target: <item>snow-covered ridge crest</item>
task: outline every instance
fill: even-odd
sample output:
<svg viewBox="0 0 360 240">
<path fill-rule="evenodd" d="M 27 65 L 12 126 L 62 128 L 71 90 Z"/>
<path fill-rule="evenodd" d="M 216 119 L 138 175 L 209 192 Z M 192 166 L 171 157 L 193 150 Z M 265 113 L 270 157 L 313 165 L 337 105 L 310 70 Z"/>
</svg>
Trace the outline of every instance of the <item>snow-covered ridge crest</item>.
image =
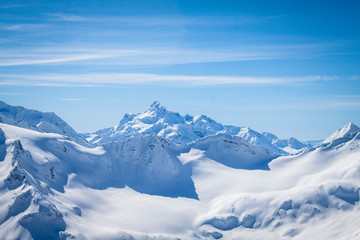
<svg viewBox="0 0 360 240">
<path fill-rule="evenodd" d="M 84 136 L 89 142 L 97 145 L 126 139 L 132 136 L 148 135 L 154 133 L 163 138 L 175 144 L 188 144 L 202 138 L 215 135 L 219 133 L 224 133 L 244 138 L 252 144 L 269 150 L 275 153 L 284 155 L 297 153 L 302 151 L 308 146 L 293 138 L 281 140 L 272 134 L 259 133 L 249 128 L 242 127 L 228 126 L 223 125 L 204 115 L 199 115 L 194 117 L 189 115 L 182 116 L 177 112 L 170 111 L 159 102 L 155 101 L 147 110 L 142 113 L 136 113 L 125 114 L 122 120 L 114 127 L 106 128 L 90 134 L 84 134 Z"/>
<path fill-rule="evenodd" d="M 360 128 L 354 124 L 350 122 L 343 127 L 339 129 L 322 142 L 325 143 L 329 143 L 333 141 L 338 139 L 349 140 L 356 136 L 360 131 Z"/>
<path fill-rule="evenodd" d="M 63 120 L 54 113 L 52 112 L 42 112 L 35 110 L 29 109 L 19 106 L 12 106 L 0 101 L 0 123 L 3 123 L 16 126 L 33 130 L 40 132 L 55 133 L 67 136 L 71 140 L 85 146 L 90 146 L 78 133 Z"/>
</svg>

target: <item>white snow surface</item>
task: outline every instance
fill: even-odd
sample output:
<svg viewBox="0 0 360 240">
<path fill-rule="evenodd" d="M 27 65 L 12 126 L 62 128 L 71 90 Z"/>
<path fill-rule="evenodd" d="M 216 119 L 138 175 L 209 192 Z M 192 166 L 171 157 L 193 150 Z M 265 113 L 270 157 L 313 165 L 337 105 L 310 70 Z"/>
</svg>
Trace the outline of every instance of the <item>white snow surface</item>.
<svg viewBox="0 0 360 240">
<path fill-rule="evenodd" d="M 309 145 L 304 144 L 294 138 L 280 140 L 275 135 L 267 133 L 259 133 L 247 127 L 243 127 L 225 126 L 204 115 L 195 116 L 195 117 L 188 115 L 182 116 L 178 113 L 170 111 L 156 100 L 145 112 L 137 114 L 132 113 L 124 115 L 123 119 L 114 127 L 103 129 L 93 133 L 82 134 L 90 143 L 97 145 L 126 139 L 133 136 L 148 135 L 153 133 L 175 144 L 187 144 L 208 136 L 212 136 L 221 133 L 225 133 L 244 138 L 250 143 L 267 149 L 277 154 L 285 155 L 298 153 L 305 150 Z"/>
<path fill-rule="evenodd" d="M 0 124 L 0 233 L 5 239 L 234 239 L 358 239 L 360 219 L 359 191 L 360 187 L 360 132 L 351 137 L 341 137 L 296 155 L 280 157 L 267 149 L 252 145 L 243 138 L 223 133 L 203 138 L 186 145 L 176 145 L 154 134 L 134 136 L 122 141 L 112 142 L 93 148 L 84 147 L 59 134 L 39 132 L 5 124 Z"/>
</svg>

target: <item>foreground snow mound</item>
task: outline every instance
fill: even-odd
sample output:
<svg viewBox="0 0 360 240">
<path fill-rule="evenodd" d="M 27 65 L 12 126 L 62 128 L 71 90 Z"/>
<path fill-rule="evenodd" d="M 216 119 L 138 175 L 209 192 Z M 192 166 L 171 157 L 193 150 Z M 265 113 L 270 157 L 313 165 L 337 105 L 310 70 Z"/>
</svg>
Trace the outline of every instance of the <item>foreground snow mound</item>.
<svg viewBox="0 0 360 240">
<path fill-rule="evenodd" d="M 50 112 L 43 113 L 39 111 L 28 109 L 18 106 L 12 106 L 0 101 L 0 123 L 3 123 L 16 126 L 33 130 L 41 132 L 51 133 L 55 133 L 67 136 L 71 140 L 85 146 L 91 146 L 76 132 L 64 121 L 54 113 Z"/>
<path fill-rule="evenodd" d="M 137 136 L 148 135 L 154 133 L 170 142 L 177 144 L 187 144 L 208 136 L 212 136 L 221 133 L 225 133 L 245 138 L 250 143 L 269 150 L 277 154 L 287 155 L 288 154 L 296 154 L 304 150 L 308 145 L 303 144 L 294 138 L 283 140 L 278 139 L 274 134 L 272 139 L 249 128 L 243 128 L 231 126 L 225 126 L 204 115 L 195 116 L 195 117 L 188 115 L 182 116 L 178 113 L 170 111 L 156 100 L 145 113 L 136 114 L 132 113 L 124 115 L 123 119 L 114 127 L 103 129 L 93 133 L 82 135 L 90 142 L 97 145 L 126 139 L 133 136 Z"/>
<path fill-rule="evenodd" d="M 233 170 L 226 169 L 224 174 L 220 173 L 218 177 L 214 177 L 216 170 L 210 170 L 207 177 L 203 174 L 194 180 L 200 199 L 206 194 L 208 198 L 214 198 L 212 208 L 207 216 L 199 221 L 199 228 L 205 236 L 211 232 L 218 232 L 226 239 L 285 239 L 289 238 L 306 239 L 310 236 L 315 239 L 351 239 L 360 233 L 355 224 L 359 224 L 360 201 L 360 135 L 359 133 L 352 138 L 342 139 L 342 143 L 335 146 L 336 139 L 328 145 L 322 145 L 318 148 L 293 157 L 281 157 L 274 160 L 269 164 L 271 170 L 267 172 L 243 172 L 239 175 Z M 212 193 L 206 190 L 206 184 L 210 179 L 218 184 L 220 191 Z M 243 183 L 235 187 L 226 187 L 231 181 Z M 346 226 L 342 225 L 346 221 L 355 223 Z M 333 226 L 334 222 L 338 223 L 339 228 Z M 200 168 L 208 168 L 204 163 Z M 225 174 L 228 179 L 220 178 Z"/>
</svg>

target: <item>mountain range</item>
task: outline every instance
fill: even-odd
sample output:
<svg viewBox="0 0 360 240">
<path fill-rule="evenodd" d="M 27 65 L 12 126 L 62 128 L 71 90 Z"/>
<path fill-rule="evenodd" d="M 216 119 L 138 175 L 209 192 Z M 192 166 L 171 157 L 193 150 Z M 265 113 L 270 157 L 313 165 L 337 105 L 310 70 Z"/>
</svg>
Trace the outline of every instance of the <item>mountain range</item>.
<svg viewBox="0 0 360 240">
<path fill-rule="evenodd" d="M 279 139 L 274 135 L 270 133 L 259 133 L 247 127 L 238 127 L 227 125 L 223 125 L 204 115 L 199 115 L 194 117 L 189 115 L 182 116 L 178 113 L 169 110 L 156 101 L 144 112 L 135 114 L 136 113 L 125 114 L 123 118 L 116 126 L 99 130 L 95 132 L 81 135 L 89 142 L 95 145 L 126 139 L 133 136 L 147 135 L 153 133 L 175 144 L 188 144 L 204 137 L 223 133 L 241 137 L 245 139 L 250 143 L 257 146 L 265 148 L 278 154 L 284 155 L 298 153 L 312 145 L 302 143 L 293 137 L 288 139 Z"/>
<path fill-rule="evenodd" d="M 360 180 L 360 128 L 351 123 L 338 130 L 321 143 L 314 146 L 302 143 L 294 138 L 280 140 L 272 133 L 260 133 L 245 127 L 225 126 L 203 115 L 193 117 L 169 111 L 158 102 L 154 102 L 143 114 L 126 114 L 119 124 L 113 127 L 86 134 L 78 134 L 64 121 L 53 113 L 46 113 L 8 105 L 0 101 L 0 235 L 7 239 L 290 239 L 360 239 L 360 207 L 359 202 Z"/>
</svg>

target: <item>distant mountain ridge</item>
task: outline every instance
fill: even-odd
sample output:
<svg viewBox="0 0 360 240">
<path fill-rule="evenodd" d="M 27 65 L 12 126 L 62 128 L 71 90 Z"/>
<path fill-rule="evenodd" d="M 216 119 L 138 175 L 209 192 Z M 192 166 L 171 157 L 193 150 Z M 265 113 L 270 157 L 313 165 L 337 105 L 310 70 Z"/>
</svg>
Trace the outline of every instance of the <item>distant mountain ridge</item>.
<svg viewBox="0 0 360 240">
<path fill-rule="evenodd" d="M 99 130 L 93 133 L 78 133 L 62 119 L 52 112 L 46 113 L 17 106 L 12 106 L 0 101 L 0 122 L 33 130 L 41 132 L 62 134 L 70 140 L 74 141 L 84 146 L 96 146 L 111 142 L 125 140 L 134 136 L 142 136 L 154 134 L 174 144 L 188 144 L 208 136 L 213 136 L 219 134 L 228 134 L 246 139 L 250 144 L 264 148 L 276 154 L 283 155 L 296 154 L 305 150 L 313 146 L 310 142 L 303 143 L 293 137 L 286 139 L 280 139 L 273 134 L 266 132 L 260 133 L 248 127 L 239 127 L 228 125 L 223 125 L 204 115 L 192 116 L 187 114 L 183 116 L 178 113 L 169 110 L 157 101 L 153 102 L 145 112 L 141 113 L 127 113 L 115 127 L 111 127 Z M 335 133 L 323 142 L 324 143 L 340 137 L 351 137 L 359 128 L 350 122 L 344 129 Z M 320 143 L 320 141 L 315 141 L 315 143 Z"/>
<path fill-rule="evenodd" d="M 192 116 L 188 115 L 182 116 L 179 113 L 170 111 L 159 102 L 155 100 L 145 112 L 136 114 L 135 113 L 125 114 L 123 118 L 118 125 L 91 133 L 83 134 L 83 137 L 87 139 L 91 144 L 100 145 L 109 142 L 123 140 L 132 136 L 147 135 L 153 133 L 167 140 L 176 144 L 188 144 L 204 137 L 224 133 L 244 138 L 252 144 L 269 150 L 277 154 L 287 155 L 288 154 L 295 154 L 309 147 L 309 144 L 304 144 L 294 138 L 284 139 L 278 139 L 275 135 L 268 133 L 259 133 L 247 127 L 237 127 L 229 125 L 223 125 L 204 115 Z"/>
</svg>

